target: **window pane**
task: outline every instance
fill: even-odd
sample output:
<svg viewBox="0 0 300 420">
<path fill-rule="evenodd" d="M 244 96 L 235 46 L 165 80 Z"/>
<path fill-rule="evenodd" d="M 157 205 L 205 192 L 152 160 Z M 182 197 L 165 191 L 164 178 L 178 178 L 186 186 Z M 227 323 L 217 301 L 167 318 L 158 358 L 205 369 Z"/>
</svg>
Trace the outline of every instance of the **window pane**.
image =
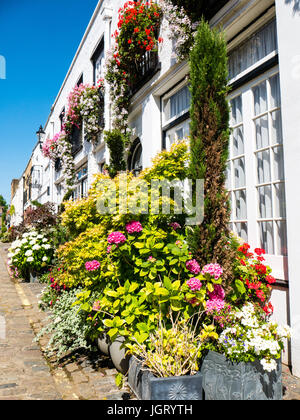
<svg viewBox="0 0 300 420">
<path fill-rule="evenodd" d="M 272 218 L 273 216 L 272 203 L 272 193 L 271 186 L 269 185 L 267 186 L 259 187 L 258 190 L 259 210 L 259 218 L 265 219 L 266 218 Z"/>
<path fill-rule="evenodd" d="M 184 110 L 188 110 L 190 106 L 190 92 L 188 86 L 185 86 L 177 92 L 169 99 L 170 101 L 170 114 L 168 119 L 170 119 L 176 116 L 181 114 Z"/>
<path fill-rule="evenodd" d="M 282 111 L 278 110 L 271 113 L 272 125 L 271 130 L 272 144 L 282 144 L 282 125 L 281 112 Z"/>
<path fill-rule="evenodd" d="M 245 241 L 247 242 L 248 240 L 248 234 L 247 223 L 236 223 L 235 226 L 237 235 Z"/>
<path fill-rule="evenodd" d="M 225 186 L 227 190 L 230 190 L 231 188 L 231 162 L 228 162 L 227 168 L 226 171 L 226 184 Z"/>
<path fill-rule="evenodd" d="M 273 150 L 274 156 L 274 181 L 279 180 L 284 180 L 284 170 L 283 151 L 283 147 L 281 146 L 277 147 L 276 146 Z"/>
<path fill-rule="evenodd" d="M 258 178 L 258 182 L 259 184 L 266 183 L 271 181 L 271 177 L 270 156 L 270 150 L 266 150 L 261 152 L 257 153 L 257 164 Z"/>
<path fill-rule="evenodd" d="M 246 196 L 246 190 L 235 191 L 235 210 L 236 208 L 235 215 L 235 220 L 243 220 L 247 219 L 247 215 Z"/>
<path fill-rule="evenodd" d="M 265 250 L 267 254 L 274 254 L 274 247 L 273 226 L 273 222 L 261 222 L 259 223 L 260 229 L 260 235 L 261 247 Z"/>
<path fill-rule="evenodd" d="M 236 125 L 242 122 L 243 118 L 242 113 L 242 100 L 241 96 L 237 96 L 239 97 L 233 99 L 231 102 L 231 109 L 232 121 L 232 125 Z"/>
<path fill-rule="evenodd" d="M 279 74 L 276 74 L 276 75 L 269 79 L 271 92 L 270 104 L 271 108 L 280 107 L 281 102 L 280 91 Z"/>
<path fill-rule="evenodd" d="M 233 156 L 236 156 L 244 154 L 244 143 L 243 128 L 242 126 L 233 130 L 232 139 L 233 137 Z"/>
<path fill-rule="evenodd" d="M 258 115 L 262 113 L 267 111 L 268 106 L 267 105 L 267 92 L 266 81 L 264 81 L 264 82 L 257 86 L 253 89 L 255 109 L 255 115 Z"/>
<path fill-rule="evenodd" d="M 256 143 L 257 149 L 265 148 L 269 145 L 268 126 L 268 117 L 267 115 L 261 118 L 260 118 L 255 121 L 256 131 Z"/>
<path fill-rule="evenodd" d="M 245 182 L 245 159 L 243 158 L 238 159 L 234 160 L 234 180 L 235 188 L 238 188 L 243 187 L 246 185 Z"/>
<path fill-rule="evenodd" d="M 280 222 L 276 222 L 277 236 L 277 254 L 280 255 L 286 256 L 287 254 L 287 241 L 286 222 L 284 221 L 278 221 Z"/>
<path fill-rule="evenodd" d="M 273 20 L 261 29 L 256 33 L 249 39 L 239 47 L 229 54 L 229 79 L 233 78 L 269 54 L 277 49 L 277 39 L 276 22 L 277 21 Z"/>
<path fill-rule="evenodd" d="M 274 212 L 275 217 L 285 218 L 286 216 L 286 212 L 285 193 L 285 187 L 284 183 L 279 183 L 281 184 L 275 184 L 274 187 L 275 191 L 274 204 Z"/>
</svg>

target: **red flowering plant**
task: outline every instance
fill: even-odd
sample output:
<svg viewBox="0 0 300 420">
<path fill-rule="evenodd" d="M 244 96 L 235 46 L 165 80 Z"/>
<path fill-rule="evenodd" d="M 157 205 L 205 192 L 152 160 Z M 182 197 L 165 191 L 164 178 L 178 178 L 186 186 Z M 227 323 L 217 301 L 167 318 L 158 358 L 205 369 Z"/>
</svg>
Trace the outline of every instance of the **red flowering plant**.
<svg viewBox="0 0 300 420">
<path fill-rule="evenodd" d="M 123 7 L 119 9 L 118 28 L 112 36 L 116 41 L 111 51 L 111 55 L 108 59 L 107 64 L 106 79 L 111 87 L 111 98 L 114 105 L 114 124 L 115 128 L 126 129 L 127 123 L 130 91 L 136 82 L 141 70 L 140 65 L 144 62 L 145 54 L 150 54 L 157 51 L 159 43 L 163 41 L 159 34 L 159 30 L 162 17 L 162 13 L 160 8 L 155 2 L 142 0 L 136 2 L 130 1 L 126 2 Z"/>
<path fill-rule="evenodd" d="M 245 243 L 237 248 L 238 255 L 234 266 L 235 279 L 233 286 L 234 291 L 231 295 L 231 299 L 237 304 L 243 304 L 248 301 L 254 304 L 259 304 L 267 315 L 270 315 L 273 311 L 272 305 L 269 301 L 272 289 L 272 284 L 274 284 L 276 280 L 271 274 L 271 268 L 264 264 L 265 258 L 264 259 L 265 250 L 257 247 L 252 253 L 250 250 L 250 244 Z"/>
</svg>

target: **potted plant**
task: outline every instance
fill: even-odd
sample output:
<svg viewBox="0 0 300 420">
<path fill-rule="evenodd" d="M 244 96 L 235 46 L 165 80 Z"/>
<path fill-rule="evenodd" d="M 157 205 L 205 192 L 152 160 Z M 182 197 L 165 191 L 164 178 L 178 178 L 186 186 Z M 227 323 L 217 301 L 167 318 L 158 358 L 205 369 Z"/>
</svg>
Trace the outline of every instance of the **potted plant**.
<svg viewBox="0 0 300 420">
<path fill-rule="evenodd" d="M 133 355 L 130 361 L 128 376 L 128 383 L 132 390 L 139 399 L 144 400 L 202 400 L 202 375 L 199 371 L 198 361 L 201 353 L 201 348 L 202 344 L 201 337 L 196 333 L 197 327 L 183 319 L 177 318 L 170 328 L 160 325 L 156 332 L 151 335 L 148 343 L 142 345 L 137 342 L 130 347 L 130 351 Z"/>
<path fill-rule="evenodd" d="M 246 303 L 240 308 L 233 308 L 228 305 L 216 315 L 215 320 L 222 325 L 222 331 L 216 341 L 208 346 L 209 350 L 202 363 L 201 370 L 203 377 L 203 387 L 206 400 L 282 400 L 281 353 L 284 347 L 284 340 L 290 337 L 289 327 L 282 327 L 274 322 L 263 319 L 261 308 L 251 303 Z"/>
</svg>

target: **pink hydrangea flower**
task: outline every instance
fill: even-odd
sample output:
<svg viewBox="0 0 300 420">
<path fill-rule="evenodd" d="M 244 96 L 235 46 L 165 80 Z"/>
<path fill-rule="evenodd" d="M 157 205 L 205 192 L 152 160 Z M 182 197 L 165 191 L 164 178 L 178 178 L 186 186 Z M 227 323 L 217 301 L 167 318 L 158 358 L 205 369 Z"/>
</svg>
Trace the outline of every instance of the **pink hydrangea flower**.
<svg viewBox="0 0 300 420">
<path fill-rule="evenodd" d="M 219 299 L 224 300 L 225 298 L 225 292 L 221 285 L 214 285 L 214 291 L 212 292 L 208 292 L 209 298 L 213 300 L 214 299 Z"/>
<path fill-rule="evenodd" d="M 121 244 L 125 242 L 126 242 L 126 238 L 123 233 L 119 232 L 112 232 L 108 237 L 107 241 L 108 241 L 109 244 Z"/>
<path fill-rule="evenodd" d="M 199 279 L 195 278 L 192 278 L 187 281 L 187 285 L 189 286 L 192 291 L 199 291 L 201 289 L 202 285 L 202 284 Z"/>
<path fill-rule="evenodd" d="M 101 309 L 101 304 L 99 300 L 97 301 L 95 301 L 92 308 L 93 310 L 94 311 L 99 312 Z"/>
<path fill-rule="evenodd" d="M 100 263 L 98 261 L 94 260 L 92 261 L 90 261 L 86 262 L 85 266 L 86 270 L 92 272 L 90 271 L 95 271 L 100 268 Z"/>
<path fill-rule="evenodd" d="M 143 228 L 140 222 L 136 221 L 132 221 L 126 225 L 126 229 L 128 233 L 132 234 L 133 233 L 138 233 L 142 231 L 143 229 Z"/>
<path fill-rule="evenodd" d="M 170 226 L 175 230 L 182 228 L 181 227 L 181 225 L 180 224 L 176 222 L 172 222 L 171 224 L 170 222 Z"/>
<path fill-rule="evenodd" d="M 206 275 L 204 274 L 208 274 L 213 277 L 217 280 L 218 279 L 222 276 L 223 272 L 223 271 L 222 267 L 218 264 L 209 264 L 202 268 L 201 274 Z"/>
<path fill-rule="evenodd" d="M 206 302 L 206 312 L 208 313 L 216 311 L 219 312 L 225 307 L 225 301 L 222 299 L 214 298 L 216 299 L 211 299 Z"/>
<path fill-rule="evenodd" d="M 196 275 L 198 275 L 200 273 L 201 269 L 198 263 L 194 258 L 193 260 L 186 261 L 186 268 L 191 272 Z"/>
</svg>

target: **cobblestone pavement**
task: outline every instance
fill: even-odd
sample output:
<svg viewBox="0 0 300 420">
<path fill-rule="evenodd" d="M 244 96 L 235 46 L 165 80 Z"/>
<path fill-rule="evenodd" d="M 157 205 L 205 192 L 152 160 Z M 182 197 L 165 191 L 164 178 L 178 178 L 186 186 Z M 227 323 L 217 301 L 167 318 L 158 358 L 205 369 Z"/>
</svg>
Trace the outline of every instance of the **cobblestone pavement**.
<svg viewBox="0 0 300 420">
<path fill-rule="evenodd" d="M 14 283 L 8 275 L 5 262 L 6 258 L 7 244 L 0 244 L 0 400 L 122 400 L 135 399 L 126 385 L 120 391 L 115 384 L 115 376 L 117 372 L 114 368 L 109 358 L 97 352 L 81 352 L 70 354 L 56 362 L 45 357 L 43 350 L 47 343 L 46 338 L 38 343 L 33 342 L 35 336 L 44 324 L 47 315 L 38 309 L 39 296 L 44 286 L 40 284 L 20 283 Z M 283 365 L 283 376 L 284 400 L 300 400 L 300 379 L 292 376 L 288 367 Z"/>
<path fill-rule="evenodd" d="M 0 244 L 0 400 L 120 400 L 133 398 L 126 386 L 120 391 L 115 384 L 115 377 L 117 373 L 109 358 L 97 352 L 84 352 L 68 355 L 58 361 L 46 359 L 43 350 L 47 343 L 46 338 L 39 343 L 33 342 L 35 336 L 44 324 L 47 315 L 39 310 L 38 303 L 40 293 L 44 286 L 40 284 L 20 283 L 14 283 L 9 277 L 5 262 L 6 258 L 7 244 Z"/>
</svg>

